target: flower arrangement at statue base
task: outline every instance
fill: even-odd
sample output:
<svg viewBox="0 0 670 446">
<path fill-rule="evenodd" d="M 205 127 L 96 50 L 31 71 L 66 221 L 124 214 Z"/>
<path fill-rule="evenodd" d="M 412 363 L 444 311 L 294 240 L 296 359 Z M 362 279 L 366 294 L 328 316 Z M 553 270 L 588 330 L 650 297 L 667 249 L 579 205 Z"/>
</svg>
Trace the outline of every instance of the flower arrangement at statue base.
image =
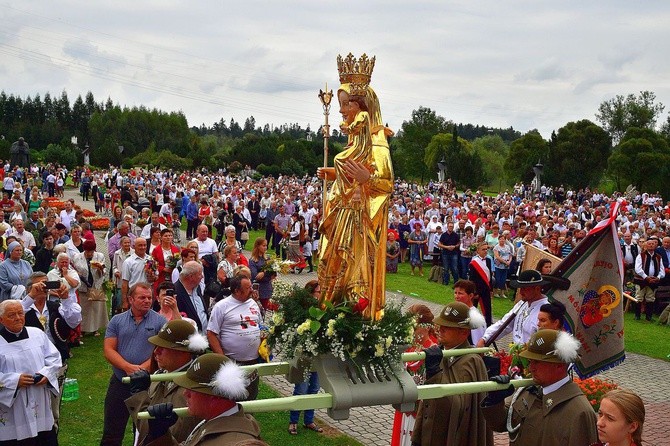
<svg viewBox="0 0 670 446">
<path fill-rule="evenodd" d="M 527 359 L 521 357 L 520 353 L 526 348 L 526 344 L 521 344 L 509 343 L 509 353 L 503 349 L 495 352 L 490 356 L 496 357 L 500 359 L 500 374 L 505 375 L 509 375 L 515 378 L 531 378 L 530 374 L 528 370 L 529 362 Z"/>
<path fill-rule="evenodd" d="M 400 363 L 400 354 L 412 341 L 415 321 L 413 315 L 403 314 L 400 305 L 386 305 L 384 312 L 384 317 L 378 321 L 365 320 L 361 314 L 367 305 L 364 297 L 355 302 L 346 302 L 336 305 L 329 302 L 321 303 L 304 289 L 294 288 L 289 292 L 273 293 L 273 300 L 279 305 L 270 321 L 268 343 L 275 353 L 281 353 L 286 360 L 296 359 L 305 365 L 304 373 L 309 373 L 309 360 L 320 355 L 330 354 L 353 365 L 359 374 L 374 373 L 382 375 Z"/>
<path fill-rule="evenodd" d="M 291 262 L 282 260 L 276 256 L 272 255 L 266 260 L 266 262 L 261 268 L 261 272 L 272 274 L 288 274 L 291 267 Z"/>
<path fill-rule="evenodd" d="M 595 412 L 599 412 L 600 403 L 607 392 L 618 388 L 618 385 L 614 382 L 608 379 L 592 378 L 583 379 L 575 378 L 574 381 L 582 391 L 593 408 Z"/>
</svg>

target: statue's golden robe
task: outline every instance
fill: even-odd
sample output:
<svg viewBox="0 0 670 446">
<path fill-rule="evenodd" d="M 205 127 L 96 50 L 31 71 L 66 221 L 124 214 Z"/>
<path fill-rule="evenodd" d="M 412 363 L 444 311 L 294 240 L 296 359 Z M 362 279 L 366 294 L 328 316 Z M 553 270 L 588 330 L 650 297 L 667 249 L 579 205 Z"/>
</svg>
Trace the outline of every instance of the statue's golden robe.
<svg viewBox="0 0 670 446">
<path fill-rule="evenodd" d="M 367 319 L 377 320 L 382 317 L 385 300 L 385 261 L 389 198 L 393 188 L 393 172 L 387 138 L 390 131 L 383 125 L 377 97 L 372 88 L 368 87 L 366 95 L 367 112 L 360 112 L 349 126 L 350 134 L 347 147 L 334 158 L 336 177 L 331 187 L 324 210 L 324 218 L 320 226 L 319 263 L 318 273 L 323 298 L 336 304 L 345 301 L 357 301 L 361 298 L 369 299 L 369 304 L 363 314 Z M 342 170 L 343 163 L 350 159 L 366 165 L 371 174 L 369 181 L 360 184 L 346 177 Z M 349 93 L 349 84 L 342 84 L 339 90 Z"/>
</svg>

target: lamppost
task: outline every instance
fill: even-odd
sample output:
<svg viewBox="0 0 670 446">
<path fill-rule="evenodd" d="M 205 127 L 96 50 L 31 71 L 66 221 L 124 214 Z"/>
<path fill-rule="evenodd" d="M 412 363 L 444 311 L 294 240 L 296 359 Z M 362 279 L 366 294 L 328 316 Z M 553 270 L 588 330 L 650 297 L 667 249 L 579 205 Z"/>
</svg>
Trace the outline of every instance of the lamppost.
<svg viewBox="0 0 670 446">
<path fill-rule="evenodd" d="M 540 194 L 541 190 L 541 178 L 540 178 L 543 173 L 543 166 L 540 161 L 539 159 L 538 162 L 533 168 L 533 171 L 535 175 L 535 176 L 532 183 L 534 195 Z"/>
<path fill-rule="evenodd" d="M 330 134 L 329 119 L 329 114 L 330 106 L 333 94 L 332 89 L 329 90 L 326 82 L 325 91 L 321 90 L 318 95 L 323 107 L 323 111 L 325 118 L 325 122 L 322 128 L 324 144 L 324 168 L 328 167 L 328 145 Z M 327 197 L 327 180 L 324 176 L 323 182 L 322 201 L 322 215 L 324 211 Z"/>
</svg>

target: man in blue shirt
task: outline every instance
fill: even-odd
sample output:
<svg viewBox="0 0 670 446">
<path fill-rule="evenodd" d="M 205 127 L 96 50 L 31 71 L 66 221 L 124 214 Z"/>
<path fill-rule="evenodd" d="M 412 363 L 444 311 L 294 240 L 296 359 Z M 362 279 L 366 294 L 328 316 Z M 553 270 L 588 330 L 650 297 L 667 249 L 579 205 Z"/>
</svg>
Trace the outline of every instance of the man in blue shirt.
<svg viewBox="0 0 670 446">
<path fill-rule="evenodd" d="M 152 301 L 152 286 L 147 283 L 141 282 L 132 286 L 128 292 L 129 310 L 113 317 L 106 330 L 103 350 L 105 358 L 112 365 L 113 371 L 105 398 L 103 435 L 100 444 L 102 446 L 121 446 L 129 416 L 128 410 L 124 401 L 131 396 L 130 388 L 121 382 L 122 378 L 142 369 L 149 371 L 153 346 L 147 341 L 150 337 L 157 335 L 163 325 L 167 322 L 166 318 L 151 309 Z"/>
<path fill-rule="evenodd" d="M 186 238 L 189 240 L 195 238 L 198 225 L 199 225 L 198 214 L 198 198 L 197 194 L 193 194 L 190 198 L 190 200 L 186 208 L 187 230 Z"/>
</svg>

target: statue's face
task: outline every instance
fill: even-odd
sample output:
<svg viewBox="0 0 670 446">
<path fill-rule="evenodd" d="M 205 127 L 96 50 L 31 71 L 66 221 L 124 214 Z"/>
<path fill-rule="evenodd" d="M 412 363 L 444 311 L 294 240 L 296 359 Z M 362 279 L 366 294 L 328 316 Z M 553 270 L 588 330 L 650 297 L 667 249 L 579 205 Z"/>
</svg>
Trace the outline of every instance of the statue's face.
<svg viewBox="0 0 670 446">
<path fill-rule="evenodd" d="M 350 109 L 349 94 L 341 89 L 338 93 L 338 99 L 340 106 L 340 112 L 344 121 L 348 119 Z"/>
</svg>

